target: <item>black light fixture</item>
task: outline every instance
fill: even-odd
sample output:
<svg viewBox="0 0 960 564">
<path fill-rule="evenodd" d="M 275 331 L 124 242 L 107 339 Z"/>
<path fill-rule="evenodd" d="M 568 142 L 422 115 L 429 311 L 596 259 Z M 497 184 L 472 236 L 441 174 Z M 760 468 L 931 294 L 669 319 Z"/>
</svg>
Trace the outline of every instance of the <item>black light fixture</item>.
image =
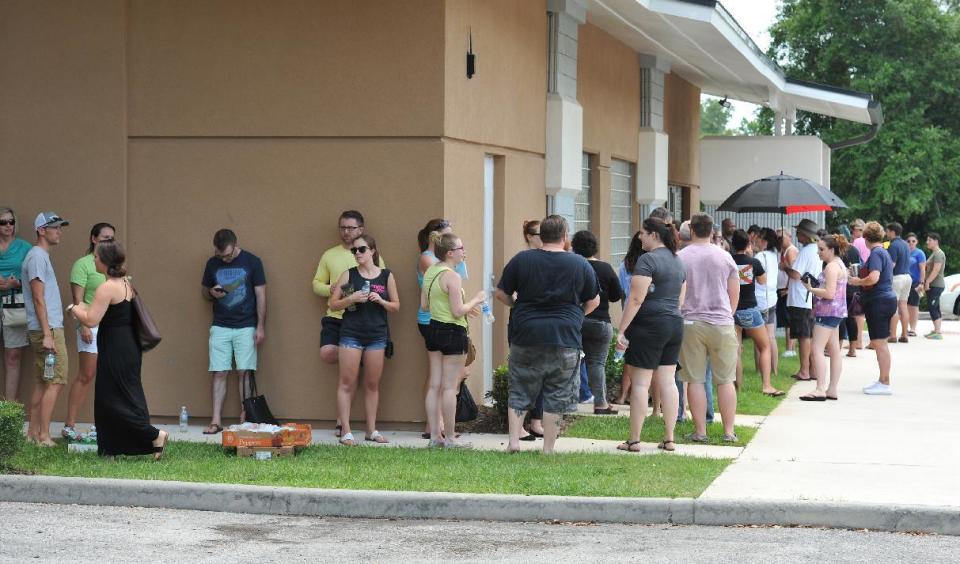
<svg viewBox="0 0 960 564">
<path fill-rule="evenodd" d="M 470 28 L 468 34 L 468 51 L 466 57 L 466 75 L 468 79 L 471 79 L 474 75 L 476 71 L 475 67 L 476 63 L 476 58 L 472 50 L 472 28 Z"/>
<path fill-rule="evenodd" d="M 722 100 L 718 100 L 717 102 L 720 106 L 724 108 L 728 108 L 728 109 L 732 107 L 732 103 L 728 101 L 728 97 L 726 95 Z"/>
</svg>

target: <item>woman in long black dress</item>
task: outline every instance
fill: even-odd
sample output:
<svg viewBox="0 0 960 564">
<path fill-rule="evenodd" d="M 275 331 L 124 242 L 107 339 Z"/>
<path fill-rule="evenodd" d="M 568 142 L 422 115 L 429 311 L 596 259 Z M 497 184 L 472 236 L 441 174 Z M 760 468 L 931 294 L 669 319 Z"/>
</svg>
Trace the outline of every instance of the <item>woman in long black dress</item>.
<svg viewBox="0 0 960 564">
<path fill-rule="evenodd" d="M 95 392 L 94 413 L 98 434 L 98 454 L 104 456 L 153 454 L 158 461 L 161 457 L 169 434 L 151 425 L 141 379 L 141 365 L 142 353 L 132 324 L 133 308 L 132 304 L 133 292 L 126 278 L 125 254 L 117 242 L 102 242 L 97 244 L 94 254 L 96 269 L 107 277 L 107 281 L 97 288 L 93 301 L 88 307 L 82 303 L 67 308 L 82 325 L 89 327 L 100 325 L 97 341 L 98 353 Z"/>
</svg>

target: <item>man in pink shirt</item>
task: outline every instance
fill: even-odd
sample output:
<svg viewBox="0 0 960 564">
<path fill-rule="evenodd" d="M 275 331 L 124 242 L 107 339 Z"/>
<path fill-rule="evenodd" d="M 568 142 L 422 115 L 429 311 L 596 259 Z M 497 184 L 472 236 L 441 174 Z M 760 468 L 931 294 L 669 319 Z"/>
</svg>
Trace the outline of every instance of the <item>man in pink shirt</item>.
<svg viewBox="0 0 960 564">
<path fill-rule="evenodd" d="M 684 331 L 680 354 L 681 378 L 688 383 L 689 402 L 695 426 L 694 434 L 687 438 L 695 442 L 706 442 L 706 400 L 705 377 L 708 358 L 711 363 L 724 430 L 724 441 L 734 442 L 738 440 L 733 431 L 738 394 L 734 386 L 739 345 L 734 326 L 733 314 L 736 310 L 740 292 L 737 266 L 730 254 L 710 242 L 713 231 L 713 218 L 707 214 L 699 212 L 690 218 L 691 243 L 677 254 L 686 269 L 687 287 L 681 310 L 684 321 Z"/>
</svg>

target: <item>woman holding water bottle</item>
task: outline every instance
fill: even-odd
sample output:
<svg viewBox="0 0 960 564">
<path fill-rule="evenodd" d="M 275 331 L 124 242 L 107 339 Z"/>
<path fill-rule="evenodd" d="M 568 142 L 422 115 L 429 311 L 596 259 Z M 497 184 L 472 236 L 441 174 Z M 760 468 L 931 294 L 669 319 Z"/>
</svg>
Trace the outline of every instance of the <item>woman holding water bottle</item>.
<svg viewBox="0 0 960 564">
<path fill-rule="evenodd" d="M 640 437 L 647 409 L 648 392 L 651 382 L 655 377 L 660 387 L 665 430 L 663 440 L 657 447 L 666 451 L 674 451 L 674 431 L 679 407 L 675 376 L 683 333 L 683 321 L 680 310 L 685 290 L 685 272 L 683 264 L 676 255 L 678 243 L 673 227 L 656 218 L 648 218 L 641 224 L 640 237 L 645 253 L 638 259 L 631 280 L 631 290 L 621 318 L 616 351 L 625 351 L 625 366 L 630 372 L 632 383 L 631 393 L 630 438 L 616 448 L 633 452 L 639 452 Z"/>
<path fill-rule="evenodd" d="M 582 345 L 585 356 L 583 361 L 586 365 L 589 384 L 594 400 L 594 415 L 610 415 L 618 413 L 609 404 L 607 399 L 605 366 L 613 331 L 609 311 L 609 302 L 619 302 L 624 296 L 618 276 L 609 264 L 597 259 L 598 245 L 596 237 L 590 231 L 579 231 L 572 238 L 572 251 L 587 259 L 595 272 L 599 287 L 600 305 L 585 317 L 582 326 Z"/>
<path fill-rule="evenodd" d="M 346 446 L 355 446 L 357 442 L 351 432 L 350 411 L 357 384 L 362 358 L 364 370 L 366 429 L 365 440 L 377 443 L 390 442 L 375 428 L 379 399 L 379 385 L 382 374 L 385 354 L 389 339 L 388 312 L 398 312 L 400 305 L 395 279 L 389 269 L 379 267 L 380 259 L 375 239 L 367 232 L 351 242 L 351 250 L 359 265 L 343 273 L 332 290 L 329 305 L 331 309 L 344 311 L 339 344 L 339 383 L 337 393 L 338 419 L 342 425 L 340 443 Z"/>
<path fill-rule="evenodd" d="M 469 343 L 467 315 L 479 315 L 481 305 L 488 297 L 485 291 L 478 292 L 473 299 L 466 301 L 461 278 L 456 268 L 463 261 L 465 253 L 463 242 L 455 235 L 447 232 L 435 245 L 436 255 L 441 261 L 428 268 L 424 276 L 420 302 L 421 308 L 430 312 L 431 319 L 426 338 L 429 359 L 430 385 L 424 402 L 430 429 L 430 445 L 447 448 L 461 448 L 469 446 L 458 441 L 452 431 L 455 427 L 456 396 L 465 364 Z M 442 428 L 447 430 L 447 436 L 442 435 L 439 413 L 443 421 Z"/>
</svg>

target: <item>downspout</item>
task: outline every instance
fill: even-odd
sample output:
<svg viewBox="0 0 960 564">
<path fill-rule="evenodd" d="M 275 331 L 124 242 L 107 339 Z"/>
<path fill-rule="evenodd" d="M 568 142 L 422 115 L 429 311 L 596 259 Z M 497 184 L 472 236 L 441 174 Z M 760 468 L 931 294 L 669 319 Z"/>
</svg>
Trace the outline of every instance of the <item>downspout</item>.
<svg viewBox="0 0 960 564">
<path fill-rule="evenodd" d="M 830 149 L 834 151 L 859 145 L 867 143 L 873 140 L 878 134 L 883 122 L 883 116 L 881 103 L 875 100 L 871 100 L 868 104 L 868 110 L 872 123 L 869 131 L 865 134 L 842 141 L 830 144 Z"/>
</svg>

